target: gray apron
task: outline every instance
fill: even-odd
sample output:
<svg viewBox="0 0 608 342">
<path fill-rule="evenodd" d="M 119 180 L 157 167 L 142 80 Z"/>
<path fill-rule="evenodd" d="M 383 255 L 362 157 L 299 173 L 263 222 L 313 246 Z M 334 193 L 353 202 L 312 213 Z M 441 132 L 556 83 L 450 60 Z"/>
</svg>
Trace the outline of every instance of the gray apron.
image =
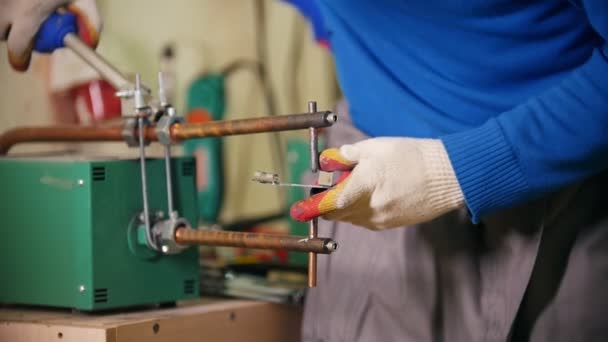
<svg viewBox="0 0 608 342">
<path fill-rule="evenodd" d="M 504 211 L 487 218 L 479 225 L 472 225 L 465 210 L 452 212 L 426 224 L 377 232 L 347 224 L 320 220 L 319 235 L 331 237 L 341 244 L 332 256 L 319 256 L 317 288 L 310 290 L 306 299 L 302 336 L 304 342 L 382 341 L 608 341 L 608 215 L 605 186 L 607 177 L 601 175 L 569 187 L 520 207 Z M 339 122 L 329 131 L 328 144 L 333 147 L 362 140 L 367 137 L 352 126 L 345 105 L 338 106 Z"/>
</svg>

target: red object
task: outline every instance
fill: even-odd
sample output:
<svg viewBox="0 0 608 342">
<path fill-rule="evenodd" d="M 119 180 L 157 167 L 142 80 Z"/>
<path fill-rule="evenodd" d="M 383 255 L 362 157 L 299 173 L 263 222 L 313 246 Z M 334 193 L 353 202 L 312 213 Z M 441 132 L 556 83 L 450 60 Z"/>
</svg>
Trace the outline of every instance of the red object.
<svg viewBox="0 0 608 342">
<path fill-rule="evenodd" d="M 212 121 L 212 116 L 206 109 L 202 108 L 196 108 L 189 112 L 187 116 L 187 122 L 190 123 L 203 123 L 207 122 Z"/>
<path fill-rule="evenodd" d="M 116 89 L 105 80 L 95 80 L 87 83 L 76 86 L 71 89 L 71 95 L 78 117 L 77 119 L 79 124 L 98 123 L 111 119 L 121 117 L 121 103 L 120 98 L 116 96 Z"/>
</svg>

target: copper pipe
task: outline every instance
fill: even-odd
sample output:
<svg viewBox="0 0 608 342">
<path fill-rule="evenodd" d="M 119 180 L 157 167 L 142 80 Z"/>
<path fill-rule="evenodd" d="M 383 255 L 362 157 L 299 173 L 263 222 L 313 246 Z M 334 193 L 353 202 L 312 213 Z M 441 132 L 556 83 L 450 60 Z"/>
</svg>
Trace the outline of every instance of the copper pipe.
<svg viewBox="0 0 608 342">
<path fill-rule="evenodd" d="M 15 145 L 22 143 L 47 142 L 96 142 L 123 141 L 122 130 L 122 126 L 96 127 L 79 126 L 73 125 L 67 126 L 27 127 L 18 127 L 7 131 L 0 136 L 0 155 L 4 155 Z M 153 127 L 148 127 L 145 133 L 146 139 L 151 140 L 157 140 Z"/>
<path fill-rule="evenodd" d="M 317 253 L 308 253 L 308 287 L 316 287 L 317 279 Z M 309 239 L 313 239 L 317 238 L 318 231 L 317 220 L 315 217 L 314 219 L 310 221 L 309 226 Z"/>
<path fill-rule="evenodd" d="M 236 247 L 258 249 L 279 249 L 293 251 L 308 252 L 325 254 L 329 254 L 337 249 L 337 243 L 331 239 L 325 238 L 319 238 L 311 239 L 300 236 L 294 236 L 241 232 L 215 231 L 217 230 L 178 228 L 175 234 L 175 240 L 178 244 L 187 245 L 198 245 L 215 246 Z"/>
<path fill-rule="evenodd" d="M 195 138 L 226 136 L 303 129 L 311 127 L 329 127 L 337 120 L 335 114 L 328 112 L 318 112 L 309 114 L 296 114 L 238 120 L 216 121 L 194 124 L 175 124 L 170 129 L 171 138 L 175 141 L 180 141 Z M 71 125 L 73 126 L 20 127 L 9 130 L 0 136 L 0 155 L 4 155 L 15 145 L 20 143 L 43 142 L 88 142 L 123 141 L 123 126 L 93 127 Z M 146 128 L 145 137 L 149 142 L 158 140 L 154 126 Z M 133 136 L 138 136 L 136 131 Z"/>
<path fill-rule="evenodd" d="M 304 129 L 312 127 L 328 127 L 335 123 L 338 118 L 333 113 L 327 111 L 323 112 L 306 113 L 257 118 L 223 121 L 215 121 L 198 124 L 176 125 L 171 128 L 171 136 L 174 140 L 179 141 L 193 138 L 226 136 L 270 132 Z"/>
</svg>

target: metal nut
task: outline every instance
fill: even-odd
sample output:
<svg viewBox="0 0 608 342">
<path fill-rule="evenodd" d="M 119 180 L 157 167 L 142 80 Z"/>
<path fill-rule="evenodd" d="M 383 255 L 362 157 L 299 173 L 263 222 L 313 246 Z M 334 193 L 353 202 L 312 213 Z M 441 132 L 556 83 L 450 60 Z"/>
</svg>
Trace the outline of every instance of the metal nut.
<svg viewBox="0 0 608 342">
<path fill-rule="evenodd" d="M 187 246 L 179 245 L 175 240 L 175 233 L 178 228 L 191 228 L 190 223 L 186 219 L 182 218 L 172 218 L 160 221 L 155 224 L 153 229 L 158 232 L 158 245 L 161 246 L 161 250 L 163 254 L 177 254 L 184 250 Z"/>
<path fill-rule="evenodd" d="M 174 116 L 167 115 L 163 115 L 159 120 L 156 125 L 155 131 L 157 135 L 159 142 L 164 145 L 171 145 L 173 142 L 171 138 L 170 129 L 173 124 L 181 122 L 181 118 Z"/>
</svg>

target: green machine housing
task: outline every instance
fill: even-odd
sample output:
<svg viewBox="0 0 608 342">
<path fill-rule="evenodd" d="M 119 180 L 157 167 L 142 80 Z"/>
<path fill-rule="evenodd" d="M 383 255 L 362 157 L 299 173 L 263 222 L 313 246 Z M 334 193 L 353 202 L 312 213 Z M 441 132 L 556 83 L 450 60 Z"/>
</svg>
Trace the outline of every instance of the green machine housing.
<svg viewBox="0 0 608 342">
<path fill-rule="evenodd" d="M 139 160 L 75 158 L 0 158 L 0 215 L 2 219 L 0 245 L 0 303 L 74 308 L 79 310 L 90 311 L 168 303 L 199 296 L 198 248 L 191 247 L 176 255 L 162 255 L 143 246 L 141 230 L 135 222 L 143 207 Z M 195 166 L 192 158 L 173 158 L 172 163 L 174 203 L 181 216 L 193 224 L 197 222 L 196 190 L 194 184 Z M 151 213 L 166 212 L 167 202 L 164 161 L 150 158 L 147 162 L 148 190 Z"/>
</svg>

